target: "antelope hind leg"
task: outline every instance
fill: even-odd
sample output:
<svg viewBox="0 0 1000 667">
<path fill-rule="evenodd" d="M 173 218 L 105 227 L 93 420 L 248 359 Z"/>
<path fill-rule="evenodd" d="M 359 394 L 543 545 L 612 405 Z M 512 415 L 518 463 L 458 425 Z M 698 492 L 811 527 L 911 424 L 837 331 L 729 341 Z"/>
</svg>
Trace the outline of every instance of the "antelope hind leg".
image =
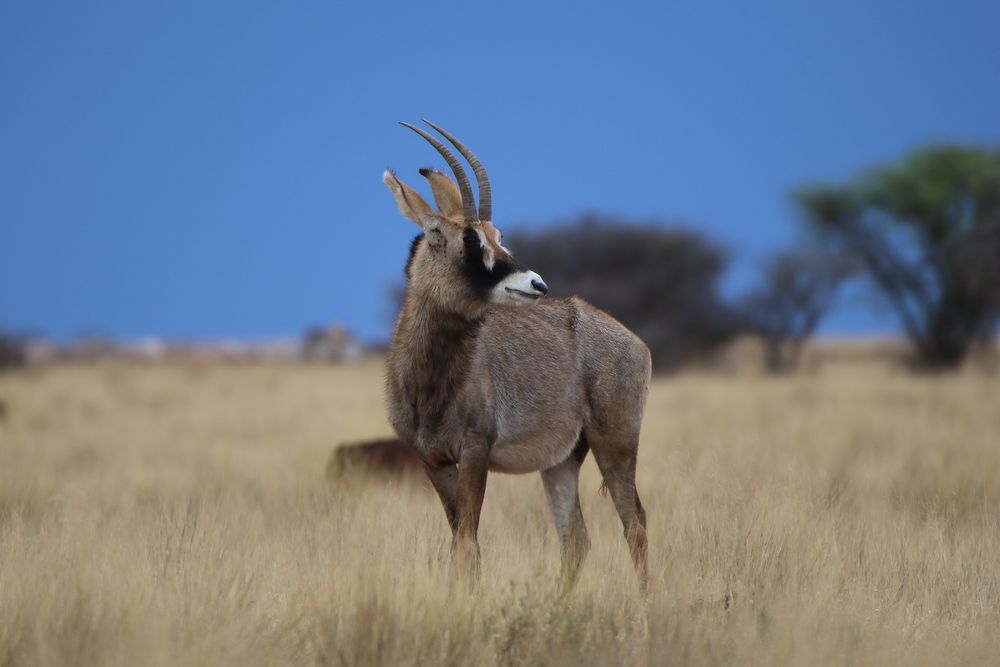
<svg viewBox="0 0 1000 667">
<path fill-rule="evenodd" d="M 579 500 L 578 480 L 580 468 L 587 452 L 587 444 L 581 438 L 581 443 L 564 462 L 541 472 L 545 492 L 560 541 L 562 582 L 566 590 L 572 587 L 591 546 Z"/>
<path fill-rule="evenodd" d="M 648 586 L 646 515 L 636 490 L 635 477 L 637 450 L 637 435 L 632 446 L 623 446 L 608 442 L 592 445 L 594 455 L 623 525 L 625 536 L 638 577 L 641 591 L 645 596 Z"/>
</svg>

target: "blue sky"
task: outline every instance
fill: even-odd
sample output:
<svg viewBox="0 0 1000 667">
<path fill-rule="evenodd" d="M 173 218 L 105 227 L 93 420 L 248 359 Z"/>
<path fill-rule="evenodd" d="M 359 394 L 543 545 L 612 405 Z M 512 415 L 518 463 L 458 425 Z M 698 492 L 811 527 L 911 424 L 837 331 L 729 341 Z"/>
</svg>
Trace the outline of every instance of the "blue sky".
<svg viewBox="0 0 1000 667">
<path fill-rule="evenodd" d="M 379 176 L 387 164 L 416 185 L 418 167 L 441 162 L 427 144 L 395 122 L 428 117 L 456 133 L 483 158 L 493 181 L 495 221 L 503 229 L 537 226 L 587 210 L 686 223 L 722 241 L 737 259 L 725 288 L 738 292 L 767 252 L 793 240 L 797 224 L 786 193 L 799 183 L 842 178 L 932 140 L 1000 144 L 1000 2 L 854 2 L 460 3 L 179 3 L 56 3 L 3 1 L 0 16 L 0 327 L 63 337 L 96 330 L 118 336 L 162 335 L 174 338 L 295 335 L 310 323 L 342 322 L 366 338 L 386 337 L 390 325 L 385 289 L 399 278 L 414 227 L 399 216 Z M 847 294 L 823 327 L 827 333 L 891 331 L 896 325 Z"/>
</svg>

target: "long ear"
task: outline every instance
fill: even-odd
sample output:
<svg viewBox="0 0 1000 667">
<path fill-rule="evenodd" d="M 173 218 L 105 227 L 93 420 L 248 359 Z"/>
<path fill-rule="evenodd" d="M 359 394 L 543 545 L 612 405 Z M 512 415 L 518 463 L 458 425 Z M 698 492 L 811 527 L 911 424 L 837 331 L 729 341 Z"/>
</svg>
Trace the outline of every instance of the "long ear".
<svg viewBox="0 0 1000 667">
<path fill-rule="evenodd" d="M 429 204 L 414 190 L 399 179 L 392 170 L 386 170 L 383 174 L 383 181 L 391 191 L 402 215 L 425 229 L 434 223 L 438 217 Z"/>
<path fill-rule="evenodd" d="M 444 173 L 431 168 L 420 168 L 419 173 L 427 179 L 431 187 L 435 201 L 442 215 L 449 218 L 461 217 L 463 213 L 463 204 L 460 191 L 455 183 Z"/>
</svg>

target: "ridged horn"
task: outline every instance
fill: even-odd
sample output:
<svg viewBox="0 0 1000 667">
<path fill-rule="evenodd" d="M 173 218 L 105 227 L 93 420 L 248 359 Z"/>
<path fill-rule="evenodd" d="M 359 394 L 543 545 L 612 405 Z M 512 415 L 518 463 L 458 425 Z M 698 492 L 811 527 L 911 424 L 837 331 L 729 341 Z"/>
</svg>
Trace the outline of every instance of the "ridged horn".
<svg viewBox="0 0 1000 667">
<path fill-rule="evenodd" d="M 401 121 L 400 124 L 416 132 L 432 145 L 444 158 L 452 170 L 458 183 L 461 194 L 465 222 L 470 223 L 477 221 L 475 201 L 470 182 L 460 162 L 451 151 L 433 136 L 421 128 Z"/>
<path fill-rule="evenodd" d="M 447 139 L 466 159 L 472 167 L 476 176 L 479 190 L 479 221 L 492 221 L 492 201 L 491 188 L 486 170 L 473 152 L 464 145 L 448 132 L 427 119 L 422 120 Z"/>
</svg>

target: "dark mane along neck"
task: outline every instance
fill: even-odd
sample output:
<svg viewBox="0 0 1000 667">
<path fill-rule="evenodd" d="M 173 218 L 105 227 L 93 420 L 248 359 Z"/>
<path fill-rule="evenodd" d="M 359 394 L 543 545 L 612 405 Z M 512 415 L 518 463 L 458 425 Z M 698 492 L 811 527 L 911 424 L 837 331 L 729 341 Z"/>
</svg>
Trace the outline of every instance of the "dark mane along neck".
<svg viewBox="0 0 1000 667">
<path fill-rule="evenodd" d="M 419 428 L 435 428 L 440 421 L 449 399 L 467 377 L 470 355 L 483 320 L 440 307 L 431 300 L 408 294 L 391 345 L 390 354 L 395 371 L 401 381 L 409 401 L 415 409 Z"/>
</svg>

